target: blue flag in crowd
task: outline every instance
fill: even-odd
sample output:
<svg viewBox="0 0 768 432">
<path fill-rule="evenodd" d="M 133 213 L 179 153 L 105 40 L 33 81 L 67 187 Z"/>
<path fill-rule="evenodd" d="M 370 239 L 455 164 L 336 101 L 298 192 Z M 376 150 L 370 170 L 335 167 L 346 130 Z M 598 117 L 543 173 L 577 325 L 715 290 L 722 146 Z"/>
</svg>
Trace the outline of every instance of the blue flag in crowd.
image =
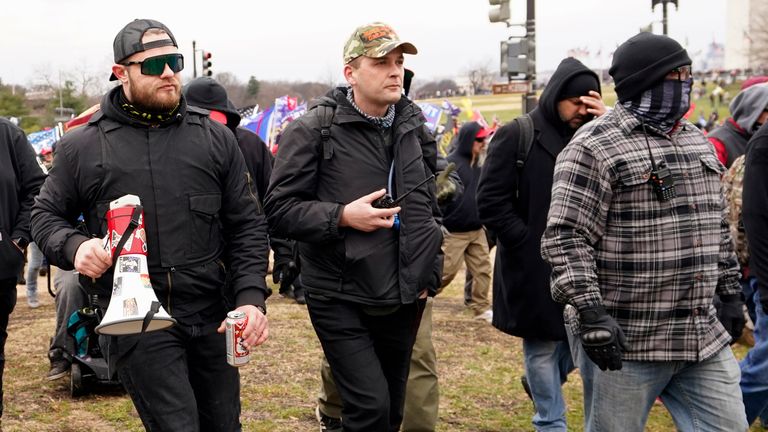
<svg viewBox="0 0 768 432">
<path fill-rule="evenodd" d="M 418 105 L 421 109 L 424 116 L 426 120 L 426 125 L 430 131 L 434 134 L 437 127 L 440 121 L 442 113 L 442 109 L 436 105 L 431 104 L 427 103 L 419 103 Z"/>
<path fill-rule="evenodd" d="M 253 118 L 251 122 L 245 125 L 246 128 L 256 133 L 265 143 L 269 143 L 269 139 L 271 120 L 274 110 L 274 106 L 264 111 L 260 112 Z"/>
<path fill-rule="evenodd" d="M 58 139 L 57 129 L 53 128 L 51 129 L 32 133 L 27 136 L 29 142 L 35 151 L 35 153 L 39 155 L 44 150 L 48 150 L 52 151 L 55 144 Z"/>
</svg>

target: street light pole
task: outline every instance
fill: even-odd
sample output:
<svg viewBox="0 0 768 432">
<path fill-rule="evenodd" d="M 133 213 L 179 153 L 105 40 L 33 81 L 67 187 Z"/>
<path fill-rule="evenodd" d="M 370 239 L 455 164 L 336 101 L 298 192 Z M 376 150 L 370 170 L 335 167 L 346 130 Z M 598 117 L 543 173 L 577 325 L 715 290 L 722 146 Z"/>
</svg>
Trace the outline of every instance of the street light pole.
<svg viewBox="0 0 768 432">
<path fill-rule="evenodd" d="M 678 0 L 652 0 L 652 12 L 657 4 L 662 4 L 662 18 L 663 34 L 668 36 L 668 11 L 667 7 L 668 3 L 674 3 L 676 10 L 678 7 Z"/>
<path fill-rule="evenodd" d="M 192 42 L 193 48 L 193 54 L 192 58 L 193 66 L 193 78 L 196 78 L 197 76 L 196 61 L 196 41 L 193 40 Z"/>
<path fill-rule="evenodd" d="M 528 89 L 524 97 L 523 110 L 527 113 L 533 110 L 537 104 L 536 94 L 534 88 L 536 77 L 536 63 L 535 42 L 536 38 L 535 23 L 535 0 L 527 0 L 526 15 L 526 38 L 529 42 L 530 47 L 527 54 L 529 69 L 528 77 L 529 81 L 528 85 Z"/>
</svg>

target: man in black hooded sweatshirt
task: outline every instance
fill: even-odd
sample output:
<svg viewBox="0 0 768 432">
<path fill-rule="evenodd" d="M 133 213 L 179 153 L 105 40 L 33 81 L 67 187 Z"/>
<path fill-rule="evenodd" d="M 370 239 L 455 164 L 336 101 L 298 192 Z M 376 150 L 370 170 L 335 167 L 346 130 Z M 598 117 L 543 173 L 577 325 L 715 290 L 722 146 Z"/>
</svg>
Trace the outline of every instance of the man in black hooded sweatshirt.
<svg viewBox="0 0 768 432">
<path fill-rule="evenodd" d="M 488 156 L 483 167 L 477 194 L 477 201 L 480 219 L 484 225 L 497 233 L 497 251 L 493 282 L 494 326 L 503 332 L 523 338 L 526 376 L 536 411 L 532 422 L 537 430 L 566 430 L 565 405 L 560 387 L 574 367 L 562 318 L 563 306 L 552 301 L 549 286 L 550 267 L 539 254 L 541 236 L 545 227 L 556 157 L 580 126 L 606 111 L 600 93 L 600 86 L 597 75 L 577 60 L 569 57 L 562 61 L 542 93 L 538 106 L 529 114 L 534 127 L 534 141 L 523 167 L 516 170 L 521 129 L 517 122 L 511 122 L 498 130 L 489 148 Z"/>
<path fill-rule="evenodd" d="M 476 122 L 468 122 L 463 125 L 459 131 L 456 148 L 446 157 L 447 161 L 456 165 L 456 171 L 465 187 L 465 192 L 460 200 L 453 201 L 444 212 L 443 225 L 446 230 L 443 243 L 444 263 L 442 281 L 442 287 L 447 286 L 455 277 L 461 266 L 462 262 L 466 262 L 467 269 L 473 276 L 471 301 L 469 305 L 477 319 L 485 320 L 490 323 L 492 316 L 488 296 L 490 286 L 491 268 L 489 249 L 484 230 L 478 216 L 476 201 L 477 182 L 480 175 L 481 157 L 488 139 L 489 131 Z"/>
</svg>

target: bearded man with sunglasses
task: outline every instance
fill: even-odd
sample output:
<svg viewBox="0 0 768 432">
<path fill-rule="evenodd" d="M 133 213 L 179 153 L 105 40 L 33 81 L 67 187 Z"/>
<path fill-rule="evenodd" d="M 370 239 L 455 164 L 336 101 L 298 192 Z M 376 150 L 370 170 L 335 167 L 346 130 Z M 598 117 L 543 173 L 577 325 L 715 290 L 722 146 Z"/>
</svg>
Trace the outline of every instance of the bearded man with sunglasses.
<svg viewBox="0 0 768 432">
<path fill-rule="evenodd" d="M 233 133 L 223 125 L 208 120 L 208 111 L 188 106 L 181 93 L 179 72 L 183 69 L 183 57 L 179 54 L 175 38 L 165 24 L 146 19 L 129 22 L 115 37 L 112 79 L 122 82 L 102 98 L 101 109 L 86 125 L 63 137 L 58 146 L 56 160 L 32 212 L 34 237 L 52 264 L 64 269 L 74 269 L 93 283 L 106 311 L 112 283 L 111 257 L 101 245 L 106 230 L 105 215 L 110 202 L 126 194 L 138 195 L 144 208 L 150 279 L 158 299 L 178 323 L 172 328 L 138 335 L 113 337 L 105 348 L 148 431 L 240 431 L 239 371 L 227 364 L 223 322 L 229 309 L 244 311 L 249 319 L 243 335 L 247 346 L 258 346 L 269 337 L 265 314 L 267 251 L 266 223 L 256 196 L 247 179 L 247 170 Z M 86 233 L 72 228 L 80 212 L 85 216 Z"/>
</svg>

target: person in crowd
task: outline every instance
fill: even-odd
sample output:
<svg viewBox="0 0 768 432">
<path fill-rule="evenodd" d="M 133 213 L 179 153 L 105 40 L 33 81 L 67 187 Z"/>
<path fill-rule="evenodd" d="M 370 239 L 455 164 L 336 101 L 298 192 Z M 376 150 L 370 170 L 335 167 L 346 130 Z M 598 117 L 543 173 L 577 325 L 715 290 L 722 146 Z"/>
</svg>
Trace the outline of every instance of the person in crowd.
<svg viewBox="0 0 768 432">
<path fill-rule="evenodd" d="M 401 40 L 390 26 L 378 22 L 357 27 L 343 47 L 344 76 L 349 86 L 334 89 L 306 114 L 288 125 L 282 136 L 265 203 L 270 229 L 275 233 L 298 241 L 309 314 L 343 403 L 341 415 L 344 431 L 398 431 L 402 420 L 405 388 L 413 344 L 428 294 L 437 292 L 442 267 L 441 236 L 435 191 L 436 145 L 433 139 L 423 141 L 425 124 L 420 109 L 403 95 L 404 54 L 417 54 L 415 45 Z"/>
<path fill-rule="evenodd" d="M 31 240 L 30 229 L 30 213 L 36 196 L 45 179 L 45 175 L 36 159 L 35 153 L 22 129 L 5 119 L 0 118 L 0 192 L 0 247 L 0 419 L 3 412 L 3 374 L 5 363 L 5 347 L 9 318 L 14 309 L 17 299 L 17 282 L 19 273 L 23 268 L 26 249 Z"/>
<path fill-rule="evenodd" d="M 185 63 L 172 32 L 162 23 L 144 18 L 131 22 L 118 32 L 113 42 L 114 62 L 111 79 L 120 83 L 102 98 L 100 109 L 85 125 L 64 136 L 58 144 L 55 161 L 32 211 L 33 236 L 51 263 L 65 270 L 75 268 L 100 296 L 105 311 L 111 293 L 113 274 L 112 258 L 102 245 L 105 229 L 104 217 L 110 202 L 129 193 L 141 198 L 148 249 L 147 262 L 152 288 L 165 309 L 178 321 L 172 328 L 142 334 L 111 337 L 103 352 L 108 352 L 117 366 L 119 378 L 131 397 L 146 430 L 231 431 L 240 429 L 239 372 L 226 362 L 224 319 L 231 308 L 245 313 L 248 320 L 243 332 L 244 346 L 257 347 L 269 337 L 265 313 L 267 252 L 266 223 L 253 189 L 249 189 L 247 168 L 232 131 L 208 118 L 208 112 L 188 106 L 181 92 L 180 73 Z M 82 212 L 87 232 L 74 229 L 74 223 Z"/>
<path fill-rule="evenodd" d="M 754 346 L 740 363 L 741 373 L 741 380 L 740 384 L 745 408 L 747 423 L 751 424 L 759 416 L 764 426 L 768 417 L 768 318 L 765 313 L 768 309 L 768 238 L 766 234 L 768 218 L 768 170 L 768 126 L 764 125 L 753 135 L 747 146 L 746 160 L 743 178 L 743 193 L 742 198 L 743 224 L 749 239 L 750 284 L 756 292 L 754 296 L 755 303 L 754 314 Z"/>
<path fill-rule="evenodd" d="M 266 193 L 274 159 L 266 145 L 258 135 L 247 129 L 239 126 L 241 117 L 228 97 L 226 90 L 222 85 L 212 78 L 208 77 L 199 77 L 186 84 L 183 91 L 187 101 L 190 105 L 199 107 L 210 111 L 210 118 L 226 125 L 236 136 L 239 148 L 243 154 L 250 178 L 258 193 L 261 206 Z M 272 236 L 269 241 L 274 252 L 275 262 L 273 273 L 273 282 L 279 285 L 280 294 L 294 298 L 300 305 L 305 303 L 303 291 L 298 276 L 298 265 L 297 250 L 294 242 L 289 240 L 276 238 Z"/>
<path fill-rule="evenodd" d="M 707 137 L 716 150 L 718 159 L 728 169 L 738 157 L 745 154 L 747 142 L 753 135 L 768 119 L 768 85 L 760 84 L 746 88 L 736 95 L 729 107 L 731 116 L 725 120 L 724 124 L 709 132 Z"/>
<path fill-rule="evenodd" d="M 554 168 L 556 158 L 579 128 L 606 111 L 601 96 L 598 75 L 570 56 L 562 61 L 541 94 L 538 105 L 527 117 L 531 122 L 530 137 L 526 137 L 519 120 L 509 123 L 498 130 L 492 139 L 478 187 L 477 204 L 481 223 L 497 233 L 497 249 L 493 280 L 493 325 L 503 332 L 523 338 L 526 383 L 535 405 L 533 424 L 536 430 L 566 431 L 566 411 L 561 386 L 574 367 L 563 322 L 563 305 L 552 300 L 549 287 L 551 268 L 540 256 L 541 237 L 545 228 Z M 530 151 L 520 146 L 527 146 L 526 138 L 531 140 Z"/>
<path fill-rule="evenodd" d="M 475 318 L 491 323 L 492 315 L 489 298 L 491 271 L 490 251 L 485 230 L 479 218 L 476 201 L 477 184 L 480 176 L 481 157 L 484 153 L 490 131 L 476 122 L 466 122 L 459 130 L 456 147 L 446 158 L 447 162 L 454 163 L 465 190 L 462 198 L 451 203 L 446 209 L 443 220 L 444 234 L 443 246 L 444 264 L 441 287 L 449 286 L 462 266 L 466 261 L 467 270 L 472 274 L 472 294 L 468 307 L 472 310 Z"/>
<path fill-rule="evenodd" d="M 428 297 L 417 333 L 411 357 L 405 399 L 401 432 L 423 432 L 434 431 L 439 417 L 439 387 L 436 352 L 432 340 L 432 319 L 433 297 Z M 334 382 L 327 360 L 324 356 L 321 365 L 321 384 L 316 411 L 316 416 L 323 430 L 329 432 L 341 431 L 342 424 L 341 419 L 342 401 Z M 454 166 L 449 165 L 445 158 L 438 153 L 437 158 L 438 175 L 436 180 L 438 205 L 442 213 L 451 202 L 463 196 L 463 186 Z M 408 96 L 409 84 L 413 74 L 409 69 L 405 69 L 404 94 Z M 424 140 L 431 139 L 425 135 Z"/>
<path fill-rule="evenodd" d="M 682 116 L 689 110 L 691 82 L 691 59 L 679 42 L 665 36 L 642 32 L 617 47 L 609 73 L 615 81 L 618 102 L 613 109 L 579 129 L 556 160 L 551 202 L 542 243 L 541 254 L 552 267 L 551 289 L 554 300 L 567 304 L 565 311 L 573 357 L 583 376 L 586 430 L 642 431 L 653 403 L 660 396 L 679 430 L 715 430 L 744 431 L 747 427 L 739 387 L 739 366 L 728 344 L 739 336 L 745 322 L 737 261 L 731 242 L 720 180 L 722 168 L 705 136 Z M 716 292 L 724 304 L 717 312 L 712 304 Z"/>
</svg>

